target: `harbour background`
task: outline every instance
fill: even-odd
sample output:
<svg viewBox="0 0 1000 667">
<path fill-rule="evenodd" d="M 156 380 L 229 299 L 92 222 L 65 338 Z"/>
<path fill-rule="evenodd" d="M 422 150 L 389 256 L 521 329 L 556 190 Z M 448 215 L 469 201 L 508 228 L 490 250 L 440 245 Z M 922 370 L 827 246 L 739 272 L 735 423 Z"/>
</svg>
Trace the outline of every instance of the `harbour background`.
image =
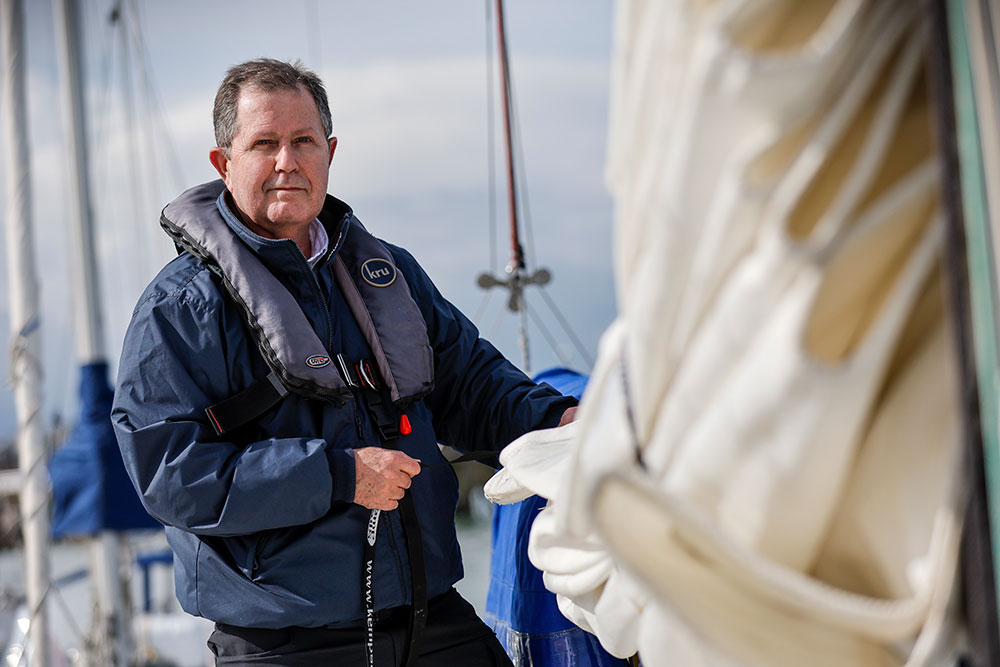
<svg viewBox="0 0 1000 667">
<path fill-rule="evenodd" d="M 67 655 L 70 662 L 78 655 L 89 627 L 92 604 L 91 584 L 85 574 L 89 564 L 89 544 L 83 540 L 63 540 L 53 544 L 50 550 L 53 585 L 48 598 L 50 613 L 51 634 L 59 648 L 53 655 Z M 163 563 L 153 565 L 148 569 L 151 612 L 160 618 L 156 633 L 145 633 L 140 629 L 136 634 L 139 642 L 151 642 L 170 654 L 180 667 L 194 667 L 209 664 L 210 655 L 204 643 L 213 628 L 208 620 L 190 618 L 181 610 L 174 594 L 172 568 Z M 491 505 L 483 497 L 473 511 L 462 511 L 455 517 L 466 575 L 455 587 L 473 605 L 480 616 L 484 613 L 489 582 L 491 523 Z M 21 549 L 0 549 L 0 649 L 6 645 L 16 630 L 15 616 L 24 593 L 24 563 Z M 168 548 L 162 531 L 146 531 L 131 534 L 127 542 L 132 567 L 128 568 L 129 597 L 135 612 L 142 611 L 145 596 L 143 570 L 136 565 L 138 557 L 161 553 Z"/>
<path fill-rule="evenodd" d="M 516 322 L 499 290 L 484 293 L 476 287 L 476 276 L 485 270 L 501 276 L 508 255 L 499 144 L 489 147 L 491 113 L 495 140 L 499 94 L 489 91 L 488 67 L 496 62 L 482 3 L 453 0 L 324 3 L 312 0 L 285 3 L 278 17 L 274 5 L 263 0 L 157 3 L 140 0 L 83 0 L 85 97 L 88 105 L 94 216 L 110 376 L 114 379 L 123 333 L 141 290 L 175 251 L 157 225 L 161 207 L 185 188 L 216 177 L 205 156 L 212 144 L 211 99 L 227 67 L 251 57 L 300 58 L 328 83 L 339 145 L 331 176 L 330 192 L 349 201 L 372 232 L 412 251 L 444 294 L 514 363 L 522 365 Z M 529 268 L 547 267 L 554 277 L 546 291 L 592 356 L 615 311 L 611 263 L 611 202 L 603 182 L 613 3 L 508 0 L 506 17 L 516 104 L 523 200 L 531 208 L 525 227 Z M 74 344 L 72 265 L 76 258 L 67 237 L 69 174 L 52 3 L 25 3 L 30 166 L 35 246 L 41 281 L 40 355 L 45 393 L 42 412 L 52 452 L 76 422 L 78 373 Z M 586 361 L 532 288 L 529 292 L 532 371 L 562 364 L 587 372 Z M 458 518 L 467 576 L 457 587 L 481 613 L 485 603 L 489 563 L 489 522 Z M 54 638 L 80 636 L 90 625 L 90 582 L 70 577 L 49 600 Z M 89 562 L 85 542 L 62 540 L 51 545 L 54 579 L 79 573 Z M 16 595 L 25 583 L 20 551 L 0 551 L 0 586 Z M 16 427 L 11 392 L 0 392 L 0 459 L 11 453 Z M 173 600 L 163 567 L 156 567 L 151 582 L 155 599 Z M 9 294 L 0 289 L 0 330 L 9 331 Z M 132 572 L 132 601 L 141 599 L 140 576 Z M 9 377 L 8 355 L 0 355 L 0 376 Z M 7 275 L 6 253 L 0 251 L 0 275 Z M 129 121 L 123 111 L 131 104 L 137 115 Z M 186 48 L 177 49 L 177 34 L 185 35 Z M 16 521 L 0 533 L 16 535 Z"/>
</svg>

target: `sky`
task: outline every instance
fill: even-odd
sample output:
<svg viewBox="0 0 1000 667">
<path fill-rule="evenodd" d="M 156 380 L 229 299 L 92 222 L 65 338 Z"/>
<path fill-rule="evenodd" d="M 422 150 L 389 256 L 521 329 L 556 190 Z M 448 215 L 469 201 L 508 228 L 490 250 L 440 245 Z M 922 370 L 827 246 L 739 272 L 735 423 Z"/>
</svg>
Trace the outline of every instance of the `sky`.
<svg viewBox="0 0 1000 667">
<path fill-rule="evenodd" d="M 326 81 L 338 143 L 328 191 L 349 203 L 370 231 L 411 251 L 438 286 L 509 359 L 524 367 L 518 341 L 518 317 L 506 310 L 502 290 L 483 292 L 474 283 L 480 272 L 501 273 L 510 256 L 496 73 L 489 88 L 488 61 L 496 65 L 495 40 L 487 37 L 487 0 L 380 0 L 376 2 L 296 0 L 280 3 L 240 0 L 154 2 L 123 0 L 119 22 L 109 21 L 114 1 L 83 0 L 84 82 L 106 353 L 114 377 L 122 339 L 138 295 L 175 250 L 158 227 L 159 210 L 185 188 L 216 178 L 207 156 L 213 142 L 211 107 L 217 85 L 230 65 L 259 56 L 300 60 Z M 545 266 L 554 276 L 543 295 L 528 287 L 530 371 L 563 364 L 588 373 L 600 336 L 615 315 L 611 254 L 612 205 L 603 180 L 611 53 L 612 1 L 506 0 L 505 13 L 520 144 L 519 179 L 528 214 L 522 230 L 530 270 Z M 25 2 L 30 158 L 37 271 L 41 282 L 41 345 L 46 417 L 75 421 L 77 373 L 73 334 L 72 251 L 68 241 L 69 159 L 61 119 L 62 91 L 51 2 Z M 10 341 L 7 290 L 0 290 L 0 376 L 7 380 Z M 14 406 L 9 380 L 0 394 L 0 443 L 16 433 Z M 7 285 L 6 246 L 0 254 L 0 274 Z M 4 191 L 0 186 L 0 216 L 5 215 Z"/>
</svg>

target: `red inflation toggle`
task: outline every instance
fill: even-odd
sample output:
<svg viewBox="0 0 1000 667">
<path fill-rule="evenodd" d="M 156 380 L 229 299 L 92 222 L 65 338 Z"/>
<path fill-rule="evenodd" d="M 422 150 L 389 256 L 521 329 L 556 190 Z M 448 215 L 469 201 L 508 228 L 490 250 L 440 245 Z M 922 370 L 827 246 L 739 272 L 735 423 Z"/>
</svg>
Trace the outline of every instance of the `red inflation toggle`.
<svg viewBox="0 0 1000 667">
<path fill-rule="evenodd" d="M 410 423 L 406 414 L 402 414 L 400 419 L 399 430 L 402 435 L 408 435 L 412 432 L 412 428 Z"/>
</svg>

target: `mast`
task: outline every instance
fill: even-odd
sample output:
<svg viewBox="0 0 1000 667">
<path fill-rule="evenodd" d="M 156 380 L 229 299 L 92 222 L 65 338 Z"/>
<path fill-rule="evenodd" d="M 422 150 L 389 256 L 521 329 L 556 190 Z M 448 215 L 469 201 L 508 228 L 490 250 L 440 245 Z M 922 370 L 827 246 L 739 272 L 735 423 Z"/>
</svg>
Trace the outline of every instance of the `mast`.
<svg viewBox="0 0 1000 667">
<path fill-rule="evenodd" d="M 509 267 L 515 271 L 520 271 L 524 269 L 523 249 L 520 242 L 519 233 L 519 213 L 516 187 L 511 120 L 510 80 L 502 0 L 495 0 L 495 6 L 497 17 L 497 30 L 501 87 L 501 98 L 503 110 L 506 164 L 507 166 L 508 204 L 510 223 L 510 234 L 512 253 Z"/>
<path fill-rule="evenodd" d="M 49 623 L 44 601 L 50 584 L 49 549 L 49 500 L 45 445 L 42 421 L 42 377 L 39 351 L 39 288 L 35 263 L 30 201 L 30 164 L 24 78 L 25 58 L 23 35 L 24 18 L 21 0 L 0 0 L 0 23 L 3 63 L 0 117 L 4 119 L 4 137 L 7 189 L 6 232 L 10 294 L 11 350 L 10 369 L 13 382 L 18 425 L 17 439 L 18 457 L 22 480 L 20 504 L 24 548 L 29 624 L 28 635 L 32 664 L 44 666 L 50 664 L 48 647 Z"/>
<path fill-rule="evenodd" d="M 506 287 L 509 292 L 508 309 L 520 314 L 519 342 L 522 354 L 524 372 L 530 374 L 530 359 L 527 332 L 527 311 L 523 290 L 526 285 L 543 285 L 550 281 L 551 275 L 546 269 L 540 269 L 532 274 L 527 273 L 519 233 L 519 209 L 516 184 L 512 128 L 512 102 L 510 94 L 510 78 L 502 0 L 495 0 L 495 10 L 497 18 L 497 31 L 504 127 L 511 254 L 511 260 L 505 268 L 508 278 L 502 279 L 485 272 L 478 277 L 477 283 L 481 288 Z"/>
<path fill-rule="evenodd" d="M 83 98 L 81 62 L 82 54 L 76 0 L 54 0 L 54 10 L 58 32 L 60 64 L 62 70 L 63 91 L 62 110 L 72 172 L 70 182 L 71 193 L 70 240 L 79 253 L 74 257 L 74 316 L 77 360 L 84 364 L 104 359 L 104 332 L 100 298 L 91 206 L 85 107 Z"/>
<path fill-rule="evenodd" d="M 86 118 L 82 87 L 82 56 L 78 8 L 75 0 L 54 0 L 61 66 L 63 73 L 63 115 L 72 166 L 70 232 L 71 247 L 79 249 L 73 264 L 73 274 L 77 360 L 83 366 L 92 365 L 106 369 L 106 357 L 90 195 L 89 169 L 86 136 Z M 112 531 L 103 528 L 91 544 L 91 567 L 95 598 L 93 637 L 99 655 L 91 658 L 96 664 L 122 666 L 131 663 L 134 652 L 131 639 L 130 616 L 121 579 L 120 538 Z"/>
</svg>

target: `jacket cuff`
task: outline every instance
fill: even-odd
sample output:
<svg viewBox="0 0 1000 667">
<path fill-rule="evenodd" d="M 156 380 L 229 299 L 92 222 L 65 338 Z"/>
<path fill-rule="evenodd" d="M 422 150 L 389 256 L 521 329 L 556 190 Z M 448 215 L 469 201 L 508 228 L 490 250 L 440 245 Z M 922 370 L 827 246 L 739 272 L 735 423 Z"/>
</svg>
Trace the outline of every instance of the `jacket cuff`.
<svg viewBox="0 0 1000 667">
<path fill-rule="evenodd" d="M 577 407 L 579 402 L 576 398 L 568 396 L 564 396 L 552 403 L 548 408 L 543 419 L 536 427 L 536 429 L 542 429 L 555 428 L 559 423 L 565 411 L 572 407 Z"/>
<path fill-rule="evenodd" d="M 327 449 L 327 456 L 333 483 L 331 502 L 341 501 L 349 503 L 353 502 L 355 493 L 356 471 L 353 449 Z"/>
</svg>

